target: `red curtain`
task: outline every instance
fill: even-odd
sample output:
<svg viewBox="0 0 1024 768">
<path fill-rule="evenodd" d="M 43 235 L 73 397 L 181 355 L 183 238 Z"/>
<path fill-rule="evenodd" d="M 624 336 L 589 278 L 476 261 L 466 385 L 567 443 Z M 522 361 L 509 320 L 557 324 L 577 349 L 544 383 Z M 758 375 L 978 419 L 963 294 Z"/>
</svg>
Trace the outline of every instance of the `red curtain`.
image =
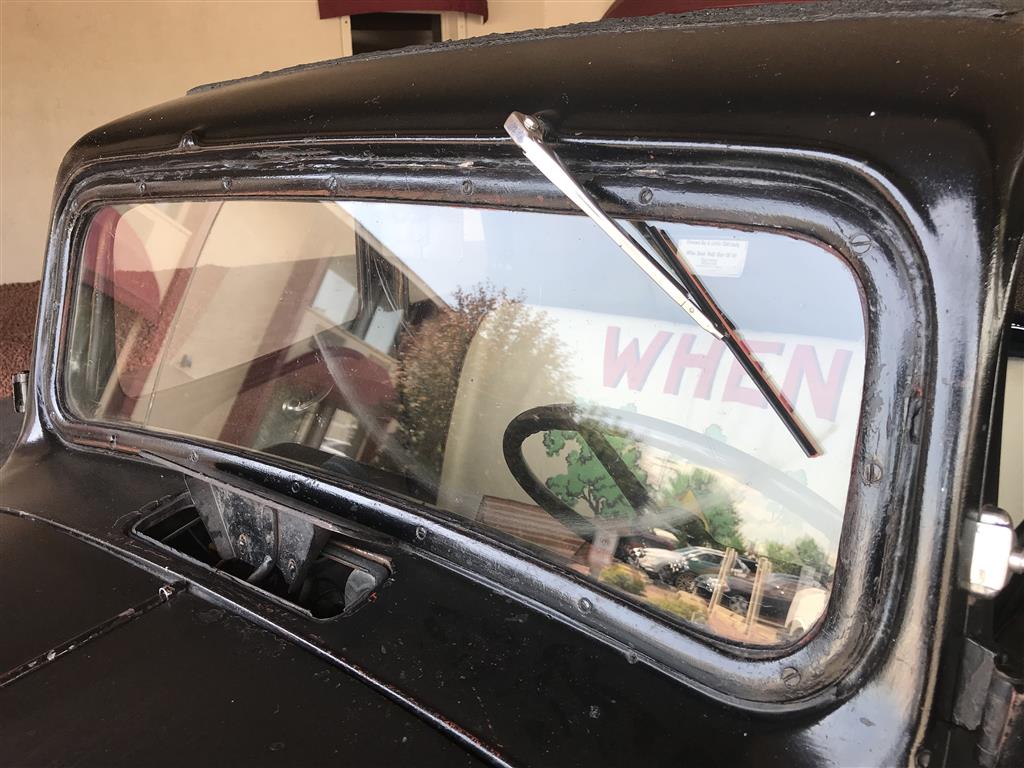
<svg viewBox="0 0 1024 768">
<path fill-rule="evenodd" d="M 765 5 L 786 2 L 799 2 L 803 0 L 616 0 L 602 18 L 619 18 L 641 16 L 649 16 L 664 13 L 677 13 L 714 8 L 737 6 Z"/>
<path fill-rule="evenodd" d="M 471 13 L 482 17 L 485 22 L 488 17 L 487 0 L 318 0 L 320 18 L 324 19 L 363 14 L 387 12 L 409 12 L 418 11 Z"/>
</svg>

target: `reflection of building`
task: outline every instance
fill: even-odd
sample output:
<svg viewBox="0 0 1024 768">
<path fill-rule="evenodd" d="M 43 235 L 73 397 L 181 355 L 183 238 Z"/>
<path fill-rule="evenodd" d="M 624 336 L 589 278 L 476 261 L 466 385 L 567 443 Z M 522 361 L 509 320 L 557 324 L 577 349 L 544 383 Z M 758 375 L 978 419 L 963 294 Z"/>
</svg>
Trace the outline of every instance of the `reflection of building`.
<svg viewBox="0 0 1024 768">
<path fill-rule="evenodd" d="M 106 415 L 237 444 L 261 447 L 289 435 L 296 441 L 359 458 L 372 442 L 365 421 L 352 414 L 393 406 L 394 347 L 409 303 L 426 299 L 424 283 L 335 203 L 240 202 L 127 206 L 103 212 L 91 231 L 83 280 L 96 299 L 80 303 L 80 312 L 110 312 L 117 327 L 116 350 L 100 350 L 101 339 L 87 340 L 77 359 L 92 361 L 82 373 L 96 395 L 93 407 Z M 432 292 L 430 303 L 444 305 Z M 241 310 L 246 322 L 236 322 Z"/>
</svg>

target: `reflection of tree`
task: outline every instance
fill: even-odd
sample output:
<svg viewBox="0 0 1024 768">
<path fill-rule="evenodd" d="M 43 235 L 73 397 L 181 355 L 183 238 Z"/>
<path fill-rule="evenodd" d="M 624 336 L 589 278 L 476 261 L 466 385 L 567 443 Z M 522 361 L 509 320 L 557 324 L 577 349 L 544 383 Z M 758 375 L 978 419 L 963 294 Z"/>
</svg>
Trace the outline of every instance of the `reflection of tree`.
<svg viewBox="0 0 1024 768">
<path fill-rule="evenodd" d="M 546 314 L 528 308 L 518 299 L 509 298 L 504 290 L 496 290 L 491 286 L 478 286 L 469 290 L 458 289 L 454 294 L 452 306 L 440 308 L 437 313 L 423 321 L 403 340 L 399 355 L 396 385 L 400 406 L 398 416 L 400 437 L 404 445 L 429 473 L 438 476 L 441 470 L 453 411 L 469 346 L 479 334 L 486 335 L 488 355 L 486 373 L 513 391 L 509 382 L 512 373 L 527 373 L 542 391 L 555 391 L 557 383 L 565 377 L 564 351 L 558 338 L 550 332 Z"/>
<path fill-rule="evenodd" d="M 675 528 L 682 539 L 696 545 L 707 545 L 719 548 L 733 547 L 739 552 L 744 552 L 747 546 L 740 532 L 742 520 L 736 509 L 736 500 L 728 490 L 724 488 L 714 473 L 697 467 L 688 472 L 677 472 L 662 491 L 661 506 L 670 506 L 677 504 L 692 493 L 707 524 L 706 528 L 701 520 L 691 520 Z"/>
<path fill-rule="evenodd" d="M 565 455 L 566 473 L 547 478 L 545 485 L 562 501 L 572 508 L 580 500 L 584 501 L 597 517 L 608 518 L 631 518 L 634 514 L 634 510 L 613 479 L 586 441 L 576 431 L 562 430 L 552 430 L 544 433 L 543 442 L 547 455 L 552 457 L 560 454 L 569 445 L 576 446 Z M 647 474 L 639 465 L 641 453 L 640 445 L 630 437 L 607 434 L 606 438 L 611 446 L 619 455 L 624 463 L 640 482 L 646 484 Z"/>
<path fill-rule="evenodd" d="M 817 572 L 822 584 L 827 583 L 832 571 L 826 552 L 813 536 L 805 535 L 788 544 L 773 540 L 755 545 L 745 540 L 741 532 L 743 520 L 737 508 L 738 499 L 714 472 L 696 467 L 689 471 L 675 471 L 670 480 L 655 489 L 650 487 L 647 473 L 640 465 L 644 445 L 631 435 L 605 433 L 606 437 L 625 465 L 647 489 L 661 510 L 684 508 L 691 513 L 670 527 L 682 543 L 692 546 L 706 546 L 721 550 L 731 547 L 741 554 L 755 551 L 771 560 L 772 572 L 799 576 L 806 567 Z M 632 519 L 636 514 L 620 489 L 583 437 L 571 430 L 554 430 L 544 433 L 543 444 L 549 457 L 565 454 L 566 472 L 547 478 L 546 485 L 560 500 L 572 507 L 582 500 L 597 517 Z"/>
<path fill-rule="evenodd" d="M 720 482 L 714 473 L 696 467 L 688 473 L 677 472 L 662 493 L 661 504 L 667 506 L 678 503 L 692 493 L 707 523 L 706 528 L 701 520 L 693 520 L 676 527 L 677 533 L 682 534 L 690 544 L 711 546 L 717 549 L 734 548 L 741 554 L 755 549 L 772 561 L 772 572 L 799 576 L 804 567 L 816 570 L 824 583 L 832 573 L 827 554 L 812 536 L 802 536 L 788 545 L 777 541 L 769 541 L 756 546 L 745 541 L 741 533 L 743 520 L 736 508 L 736 499 Z"/>
<path fill-rule="evenodd" d="M 795 575 L 799 576 L 803 568 L 807 567 L 817 571 L 823 583 L 828 580 L 831 572 L 831 567 L 826 553 L 814 538 L 810 536 L 804 536 L 797 539 L 791 544 L 786 544 L 776 541 L 769 541 L 757 547 L 772 563 L 774 572 Z"/>
</svg>

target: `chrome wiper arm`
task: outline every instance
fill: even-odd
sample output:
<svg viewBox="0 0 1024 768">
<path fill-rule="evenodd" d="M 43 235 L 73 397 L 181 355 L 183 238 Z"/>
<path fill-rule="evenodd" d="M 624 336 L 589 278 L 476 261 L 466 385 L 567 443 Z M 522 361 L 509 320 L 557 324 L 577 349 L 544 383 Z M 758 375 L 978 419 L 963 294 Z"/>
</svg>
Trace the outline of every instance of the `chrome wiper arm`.
<svg viewBox="0 0 1024 768">
<path fill-rule="evenodd" d="M 706 331 L 718 339 L 723 339 L 723 334 L 680 287 L 664 266 L 643 249 L 637 241 L 620 225 L 608 216 L 588 192 L 581 187 L 551 148 L 544 143 L 542 122 L 537 118 L 513 111 L 506 121 L 504 127 L 508 134 L 535 166 L 568 198 L 590 218 L 676 303 L 685 311 Z"/>
<path fill-rule="evenodd" d="M 820 451 L 813 437 L 797 417 L 793 408 L 754 356 L 733 325 L 692 269 L 674 247 L 666 233 L 644 224 L 637 229 L 660 256 L 661 260 L 649 252 L 620 225 L 606 214 L 594 198 L 576 181 L 557 155 L 544 141 L 544 125 L 538 118 L 513 111 L 503 125 L 508 134 L 531 162 L 564 194 L 591 219 L 674 301 L 704 330 L 727 346 L 808 457 L 820 456 Z"/>
<path fill-rule="evenodd" d="M 646 223 L 637 223 L 636 228 L 644 238 L 665 260 L 676 268 L 676 274 L 693 300 L 722 333 L 722 340 L 808 457 L 814 457 L 822 454 L 816 442 L 794 411 L 793 407 L 755 357 L 733 323 L 719 306 L 699 277 L 675 247 L 667 233 Z"/>
</svg>

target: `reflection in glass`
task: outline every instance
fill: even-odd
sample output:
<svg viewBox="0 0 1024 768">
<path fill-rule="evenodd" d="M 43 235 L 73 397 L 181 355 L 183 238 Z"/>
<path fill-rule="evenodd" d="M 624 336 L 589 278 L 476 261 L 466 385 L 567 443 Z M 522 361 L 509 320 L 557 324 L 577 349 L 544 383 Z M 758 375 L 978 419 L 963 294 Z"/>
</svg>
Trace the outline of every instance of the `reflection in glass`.
<svg viewBox="0 0 1024 768">
<path fill-rule="evenodd" d="M 825 450 L 818 459 L 804 457 L 723 345 L 698 329 L 660 290 L 581 216 L 369 202 L 208 201 L 110 206 L 94 216 L 81 258 L 65 380 L 68 401 L 82 418 L 125 423 L 257 450 L 430 507 L 515 543 L 670 618 L 741 643 L 775 646 L 811 631 L 825 609 L 832 582 L 858 422 L 864 362 L 864 325 L 860 296 L 850 272 L 832 253 L 805 240 L 769 233 L 659 222 L 700 274 Z"/>
</svg>

